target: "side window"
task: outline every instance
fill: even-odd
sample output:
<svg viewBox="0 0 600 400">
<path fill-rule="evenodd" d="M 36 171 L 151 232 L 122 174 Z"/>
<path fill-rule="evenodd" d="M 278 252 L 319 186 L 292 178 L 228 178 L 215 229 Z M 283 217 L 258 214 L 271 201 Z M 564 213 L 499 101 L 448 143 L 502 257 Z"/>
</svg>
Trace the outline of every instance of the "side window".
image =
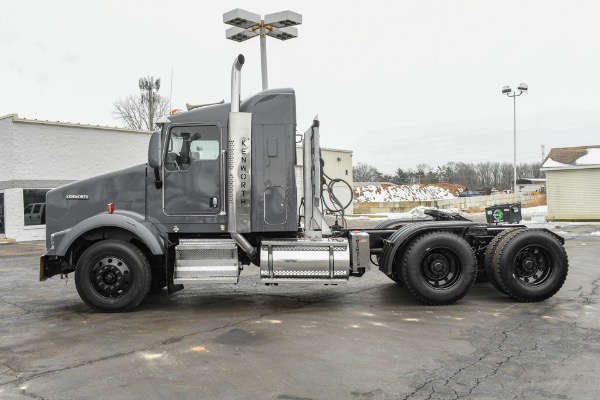
<svg viewBox="0 0 600 400">
<path fill-rule="evenodd" d="M 167 143 L 167 150 L 165 156 L 165 169 L 168 171 L 184 171 L 190 168 L 191 163 L 207 160 L 215 160 L 219 157 L 220 151 L 220 132 L 218 127 L 213 125 L 198 125 L 196 126 L 178 126 L 171 128 L 170 134 Z"/>
<path fill-rule="evenodd" d="M 30 214 L 33 208 L 33 205 L 29 204 L 31 205 L 27 205 L 24 210 L 24 214 Z"/>
<path fill-rule="evenodd" d="M 40 212 L 41 204 L 36 204 L 34 207 L 33 213 L 36 214 Z"/>
</svg>

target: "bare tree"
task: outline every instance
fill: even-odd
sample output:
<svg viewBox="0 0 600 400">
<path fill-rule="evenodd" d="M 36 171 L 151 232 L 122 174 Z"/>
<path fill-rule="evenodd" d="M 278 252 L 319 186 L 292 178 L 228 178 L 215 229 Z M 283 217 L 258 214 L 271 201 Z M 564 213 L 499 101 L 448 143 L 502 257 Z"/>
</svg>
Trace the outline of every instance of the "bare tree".
<svg viewBox="0 0 600 400">
<path fill-rule="evenodd" d="M 122 99 L 116 100 L 113 104 L 114 108 L 113 112 L 113 116 L 123 122 L 129 129 L 146 130 L 154 130 L 157 117 L 167 115 L 169 111 L 169 99 L 158 94 L 160 87 L 160 79 L 155 79 L 152 77 L 140 78 L 139 83 L 140 95 L 130 95 Z"/>
<path fill-rule="evenodd" d="M 383 176 L 381 172 L 374 167 L 365 163 L 358 162 L 353 168 L 353 180 L 356 182 L 377 182 L 382 180 Z"/>
</svg>

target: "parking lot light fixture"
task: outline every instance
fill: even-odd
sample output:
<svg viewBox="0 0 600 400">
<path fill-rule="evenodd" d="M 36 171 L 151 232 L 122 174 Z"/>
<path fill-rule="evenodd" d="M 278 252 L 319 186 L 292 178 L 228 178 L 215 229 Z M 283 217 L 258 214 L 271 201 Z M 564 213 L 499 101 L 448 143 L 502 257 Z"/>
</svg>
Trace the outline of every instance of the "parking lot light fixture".
<svg viewBox="0 0 600 400">
<path fill-rule="evenodd" d="M 262 90 L 268 90 L 268 84 L 266 46 L 266 36 L 270 36 L 283 41 L 298 37 L 298 31 L 294 26 L 302 23 L 302 15 L 288 10 L 266 15 L 262 17 L 258 14 L 252 13 L 238 8 L 223 14 L 223 23 L 234 26 L 226 31 L 226 38 L 234 41 L 241 42 L 260 35 L 261 62 Z"/>
<path fill-rule="evenodd" d="M 504 86 L 501 93 L 513 98 L 514 127 L 514 148 L 513 171 L 513 186 L 514 202 L 517 203 L 517 188 L 516 157 L 516 98 L 524 93 L 528 90 L 528 85 L 525 83 L 520 83 L 516 92 L 512 92 L 510 86 Z"/>
</svg>

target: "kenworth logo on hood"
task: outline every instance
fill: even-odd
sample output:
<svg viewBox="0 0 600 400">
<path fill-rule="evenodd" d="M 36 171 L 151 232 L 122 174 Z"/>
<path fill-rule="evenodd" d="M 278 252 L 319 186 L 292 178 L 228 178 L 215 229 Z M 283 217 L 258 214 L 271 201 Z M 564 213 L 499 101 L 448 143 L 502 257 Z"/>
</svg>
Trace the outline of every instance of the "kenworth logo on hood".
<svg viewBox="0 0 600 400">
<path fill-rule="evenodd" d="M 89 196 L 87 195 L 66 195 L 66 200 L 89 200 Z"/>
</svg>

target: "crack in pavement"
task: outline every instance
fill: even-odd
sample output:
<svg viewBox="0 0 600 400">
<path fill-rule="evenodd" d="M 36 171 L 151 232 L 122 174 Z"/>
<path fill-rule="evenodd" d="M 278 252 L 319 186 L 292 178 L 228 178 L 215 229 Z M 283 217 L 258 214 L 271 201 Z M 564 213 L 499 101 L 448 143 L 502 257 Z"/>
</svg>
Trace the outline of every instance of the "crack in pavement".
<svg viewBox="0 0 600 400">
<path fill-rule="evenodd" d="M 274 313 L 266 313 L 258 316 L 241 320 L 209 329 L 193 332 L 152 343 L 152 344 L 136 349 L 90 360 L 81 362 L 70 366 L 49 370 L 13 380 L 0 385 L 0 387 L 8 385 L 16 382 L 18 385 L 45 375 L 61 372 L 74 369 L 85 366 L 91 365 L 96 363 L 113 359 L 153 349 L 162 345 L 166 345 L 180 341 L 184 339 L 195 335 L 213 332 L 222 329 L 235 326 L 258 318 L 262 318 Z"/>
<path fill-rule="evenodd" d="M 209 329 L 197 331 L 159 341 L 140 348 L 95 359 L 81 362 L 77 364 L 61 368 L 54 369 L 14 379 L 1 384 L 0 387 L 9 385 L 16 384 L 18 389 L 24 392 L 20 387 L 23 383 L 51 374 L 71 370 L 109 360 L 134 354 L 140 352 L 147 351 L 163 345 L 174 343 L 193 336 L 212 332 L 228 328 L 254 320 L 278 314 L 284 314 L 289 311 L 295 310 L 327 300 L 332 298 L 343 297 L 371 290 L 377 289 L 377 287 L 370 287 L 351 292 L 339 293 L 329 293 L 301 302 L 291 309 L 277 310 L 265 313 L 255 316 L 219 326 Z M 22 373 L 11 368 L 5 364 L 1 364 L 6 366 L 19 375 Z M 38 396 L 33 398 L 40 399 L 44 399 Z"/>
<path fill-rule="evenodd" d="M 8 304 L 17 308 L 25 312 L 25 314 L 21 314 L 18 316 L 21 316 L 29 314 L 31 311 L 16 304 L 8 301 L 3 297 L 5 296 L 0 295 L 0 302 L 3 303 Z"/>
<path fill-rule="evenodd" d="M 580 294 L 579 292 L 579 297 L 584 300 L 583 301 L 583 305 L 587 305 L 591 303 L 590 297 L 594 296 L 598 293 L 595 292 L 599 289 L 599 286 L 600 278 L 597 278 L 597 279 L 591 282 L 591 284 L 593 287 L 591 291 L 587 294 L 586 295 L 583 291 L 583 286 L 579 286 Z"/>
<path fill-rule="evenodd" d="M 545 307 L 534 315 L 524 320 L 514 327 L 510 329 L 492 335 L 490 340 L 492 344 L 496 344 L 493 348 L 485 350 L 483 354 L 479 353 L 476 359 L 454 370 L 447 378 L 443 377 L 444 372 L 450 366 L 447 364 L 443 364 L 428 375 L 424 382 L 402 399 L 407 400 L 417 395 L 427 387 L 432 391 L 428 393 L 426 400 L 431 399 L 439 390 L 436 393 L 436 387 L 448 387 L 455 377 L 467 369 L 475 366 L 486 359 L 486 357 L 495 355 L 499 352 L 501 354 L 509 351 L 513 353 L 504 357 L 502 361 L 495 363 L 496 365 L 492 372 L 477 378 L 474 384 L 468 389 L 468 393 L 462 396 L 457 394 L 455 389 L 450 388 L 455 394 L 455 399 L 467 397 L 471 395 L 475 389 L 490 378 L 497 374 L 502 367 L 526 351 L 536 351 L 540 347 L 538 342 L 533 346 L 509 350 L 503 348 L 508 339 L 510 334 L 520 329 L 527 324 L 538 319 L 552 309 L 557 305 L 550 305 Z M 582 305 L 590 304 L 598 294 L 597 292 L 600 288 L 600 278 L 599 278 L 590 283 L 594 287 L 587 295 L 582 292 L 583 285 L 573 291 L 579 292 L 579 298 L 583 300 Z M 599 333 L 599 329 L 581 327 L 574 323 L 569 325 L 573 330 L 578 329 L 589 332 L 593 335 Z M 499 343 L 494 343 L 492 339 L 498 335 L 504 336 Z M 515 398 L 522 396 L 523 392 L 515 394 Z M 437 386 L 439 381 L 443 381 L 442 386 Z M 560 340 L 565 339 L 563 334 Z M 484 346 L 482 350 L 489 346 Z"/>
<path fill-rule="evenodd" d="M 489 356 L 499 351 L 501 352 L 508 351 L 502 349 L 503 345 L 509 339 L 509 334 L 518 330 L 528 323 L 541 317 L 547 311 L 556 306 L 550 305 L 534 315 L 527 318 L 515 326 L 511 328 L 495 334 L 491 336 L 490 341 L 494 347 L 486 349 L 483 354 L 477 355 L 475 360 L 454 370 L 447 378 L 436 376 L 442 373 L 449 365 L 443 365 L 430 374 L 425 382 L 412 392 L 404 397 L 403 400 L 407 400 L 417 394 L 428 385 L 434 383 L 430 388 L 435 388 L 435 381 L 445 380 L 441 387 L 447 387 L 457 375 L 469 368 L 475 366 Z M 519 354 L 523 351 L 530 349 L 520 349 L 519 353 L 508 357 L 498 364 L 494 374 L 498 371 L 501 366 Z M 470 393 L 476 387 L 483 382 L 486 377 L 480 377 L 472 388 L 470 388 Z M 502 334 L 503 338 L 499 343 L 494 343 L 494 337 Z M 457 392 L 455 399 L 461 398 L 466 396 L 459 396 Z M 432 398 L 433 393 L 426 398 L 428 399 Z M 448 388 L 456 392 L 454 388 Z M 493 374 L 488 375 L 493 377 Z"/>
</svg>

